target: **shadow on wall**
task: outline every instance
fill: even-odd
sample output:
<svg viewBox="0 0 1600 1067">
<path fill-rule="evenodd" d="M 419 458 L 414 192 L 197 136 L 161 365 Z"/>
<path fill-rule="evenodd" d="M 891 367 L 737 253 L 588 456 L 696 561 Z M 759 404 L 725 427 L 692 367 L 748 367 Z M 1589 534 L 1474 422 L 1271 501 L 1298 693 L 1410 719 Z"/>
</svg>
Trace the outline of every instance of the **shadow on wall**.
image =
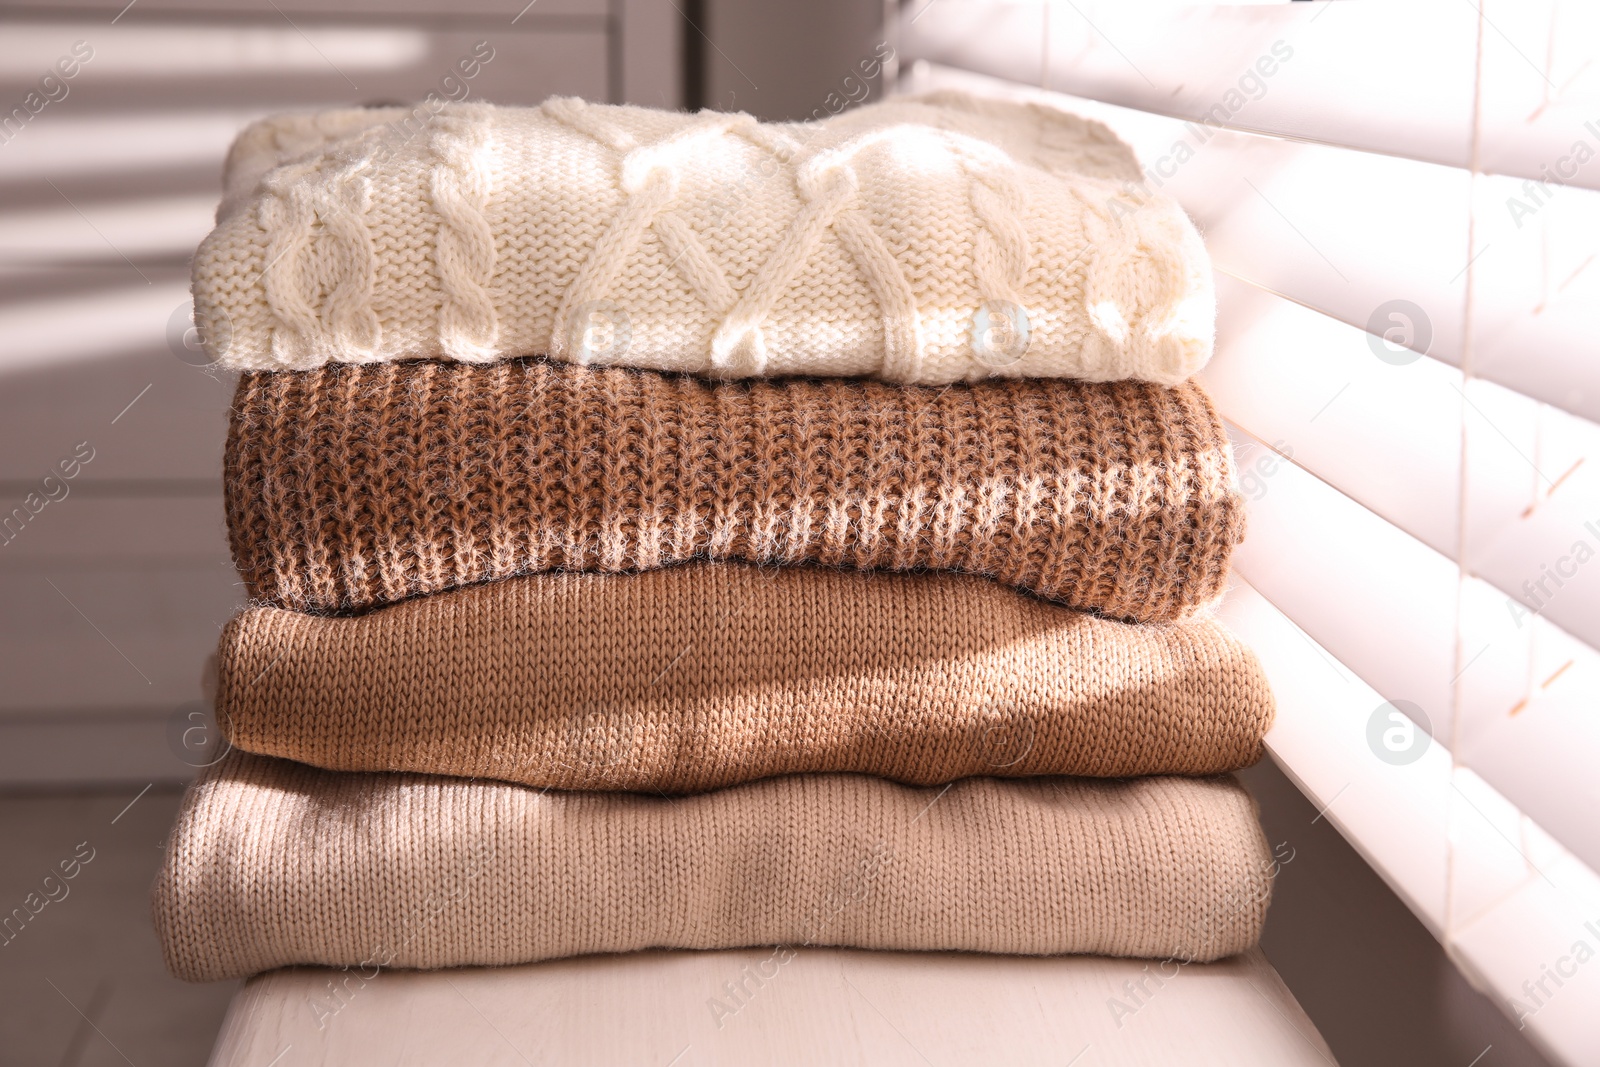
<svg viewBox="0 0 1600 1067">
<path fill-rule="evenodd" d="M 149 887 L 163 858 L 161 847 L 179 806 L 179 791 L 168 787 L 68 794 L 0 795 L 0 899 L 7 910 L 22 905 L 31 892 L 49 897 L 20 928 L 13 917 L 0 950 L 0 992 L 7 1009 L 0 1013 L 0 1063 L 73 1066 L 129 1063 L 167 1067 L 202 1067 L 238 983 L 191 984 L 167 974 L 150 916 Z M 42 884 L 40 879 L 56 869 L 73 873 Z"/>
<path fill-rule="evenodd" d="M 1496 1005 L 1471 988 L 1429 931 L 1269 758 L 1239 774 L 1258 801 L 1269 843 L 1287 842 L 1294 848 L 1294 861 L 1284 864 L 1276 884 L 1261 947 L 1343 1064 L 1369 1067 L 1549 1067 Z"/>
<path fill-rule="evenodd" d="M 816 119 L 881 95 L 881 71 L 889 47 L 882 37 L 883 5 L 877 0 L 824 0 L 812 3 L 751 3 L 746 0 L 700 0 L 701 28 L 714 44 L 701 38 L 703 64 L 702 105 L 717 110 L 745 111 L 764 121 Z"/>
<path fill-rule="evenodd" d="M 635 42 L 601 0 L 577 0 L 512 14 L 478 0 L 458 0 L 448 24 L 342 0 L 327 5 L 241 0 L 208 12 L 168 0 L 83 0 L 67 12 L 11 9 L 0 18 L 0 424 L 0 679 L 0 784 L 146 782 L 190 778 L 195 767 L 171 751 L 170 727 L 201 695 L 201 666 L 242 596 L 224 539 L 220 470 L 232 376 L 209 373 L 172 336 L 188 326 L 188 260 L 212 224 L 226 148 L 242 125 L 266 114 L 394 100 L 482 100 L 531 105 L 556 92 L 604 100 L 620 91 L 622 63 L 664 63 L 661 41 Z"/>
</svg>

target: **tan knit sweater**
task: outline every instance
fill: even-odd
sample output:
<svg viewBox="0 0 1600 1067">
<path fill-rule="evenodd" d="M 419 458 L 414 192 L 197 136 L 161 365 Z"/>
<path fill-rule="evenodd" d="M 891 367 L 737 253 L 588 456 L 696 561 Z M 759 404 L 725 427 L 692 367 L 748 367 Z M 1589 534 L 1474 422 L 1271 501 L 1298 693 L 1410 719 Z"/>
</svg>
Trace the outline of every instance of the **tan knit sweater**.
<svg viewBox="0 0 1600 1067">
<path fill-rule="evenodd" d="M 1244 533 L 1243 501 L 1230 484 L 1230 445 L 1200 387 L 1020 379 L 933 388 L 841 379 L 717 382 L 651 372 L 523 360 L 479 366 L 434 361 L 331 366 L 315 372 L 244 374 L 235 397 L 225 464 L 228 523 L 234 558 L 250 595 L 279 606 L 311 611 L 351 610 L 491 579 L 549 570 L 626 571 L 700 558 L 892 569 L 953 569 L 986 575 L 1077 608 L 1145 622 L 1177 619 L 1221 594 L 1231 549 Z"/>
<path fill-rule="evenodd" d="M 318 617 L 275 608 L 249 610 L 232 621 L 222 635 L 217 708 L 235 747 L 337 770 L 424 772 L 501 779 L 557 788 L 692 792 L 790 772 L 857 771 L 922 785 L 971 776 L 1213 774 L 1255 762 L 1274 709 L 1255 656 L 1213 621 L 1132 627 L 1034 600 L 987 580 L 952 574 L 890 575 L 816 568 L 694 563 L 635 575 L 569 574 L 525 576 L 408 601 L 354 618 Z"/>
<path fill-rule="evenodd" d="M 657 947 L 710 948 L 783 944 L 1035 954 L 1086 953 L 1212 960 L 1256 944 L 1270 893 L 1272 862 L 1249 795 L 1231 778 L 961 780 L 945 789 L 915 789 L 860 775 L 793 775 L 680 799 L 617 793 L 545 793 L 523 786 L 429 776 L 342 774 L 234 752 L 190 788 L 154 889 L 154 922 L 170 969 L 189 981 L 233 978 L 288 964 L 425 967 L 512 964 L 556 957 Z"/>
<path fill-rule="evenodd" d="M 229 158 L 228 191 L 216 228 L 194 256 L 194 297 L 208 350 L 225 367 L 303 370 L 329 362 L 428 357 L 476 362 L 527 355 L 727 376 L 778 374 L 872 375 L 895 381 L 938 383 L 1003 375 L 1182 381 L 1210 356 L 1215 298 L 1205 249 L 1182 209 L 1166 196 L 1134 190 L 1141 176 L 1131 151 L 1103 126 L 1054 109 L 947 93 L 922 99 L 896 98 L 808 124 L 759 124 L 745 114 L 686 114 L 554 98 L 536 109 L 449 103 L 439 113 L 391 107 L 274 118 L 246 130 Z"/>
</svg>

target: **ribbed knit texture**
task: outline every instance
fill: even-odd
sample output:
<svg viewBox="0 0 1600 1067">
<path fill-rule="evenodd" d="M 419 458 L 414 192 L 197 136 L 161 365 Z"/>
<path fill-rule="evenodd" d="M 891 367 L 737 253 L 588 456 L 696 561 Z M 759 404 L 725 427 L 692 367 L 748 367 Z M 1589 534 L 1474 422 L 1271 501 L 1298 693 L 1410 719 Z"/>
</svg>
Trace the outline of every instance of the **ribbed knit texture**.
<svg viewBox="0 0 1600 1067">
<path fill-rule="evenodd" d="M 535 109 L 448 103 L 438 114 L 393 107 L 276 118 L 245 131 L 231 155 L 224 211 L 194 258 L 194 301 L 208 349 L 223 367 L 303 370 L 330 362 L 429 357 L 476 362 L 531 355 L 735 377 L 787 374 L 871 375 L 894 381 L 941 383 L 1001 375 L 1182 381 L 1211 355 L 1215 297 L 1204 247 L 1181 207 L 1163 195 L 1144 193 L 1134 155 L 1103 126 L 1050 108 L 943 94 L 867 105 L 815 123 L 763 125 L 742 114 L 668 112 L 553 98 Z"/>
<path fill-rule="evenodd" d="M 319 617 L 269 607 L 244 612 L 222 635 L 217 709 L 234 746 L 336 770 L 421 772 L 494 778 L 556 788 L 692 792 L 785 773 L 852 770 L 916 784 L 937 784 L 965 776 L 1210 774 L 1254 763 L 1274 711 L 1270 692 L 1254 655 L 1211 620 L 1143 627 L 1102 620 L 1021 595 L 988 580 L 949 574 L 902 575 L 697 563 L 635 575 L 530 575 L 416 599 L 353 618 Z"/>
<path fill-rule="evenodd" d="M 800 774 L 679 799 L 620 793 L 545 793 L 523 786 L 429 776 L 340 774 L 235 752 L 194 784 L 185 800 L 154 895 L 155 926 L 170 970 L 188 980 L 228 979 L 288 964 L 425 967 L 511 964 L 580 954 L 644 949 L 808 944 L 1032 954 L 1085 953 L 1212 960 L 1256 944 L 1270 893 L 1271 859 L 1249 795 L 1231 778 L 963 780 L 945 789 L 913 789 L 868 776 Z"/>
<path fill-rule="evenodd" d="M 250 595 L 274 605 L 319 612 L 355 609 L 477 582 L 548 570 L 617 571 L 654 568 L 694 558 L 888 569 L 952 569 L 986 575 L 1074 607 L 1141 622 L 1177 619 L 1222 593 L 1230 551 L 1243 535 L 1244 502 L 1230 484 L 1231 456 L 1223 428 L 1199 385 L 1021 380 L 932 389 L 841 379 L 728 382 L 528 360 L 478 366 L 430 361 L 332 366 L 311 373 L 245 373 L 235 396 L 224 468 L 228 523 L 234 558 Z"/>
</svg>

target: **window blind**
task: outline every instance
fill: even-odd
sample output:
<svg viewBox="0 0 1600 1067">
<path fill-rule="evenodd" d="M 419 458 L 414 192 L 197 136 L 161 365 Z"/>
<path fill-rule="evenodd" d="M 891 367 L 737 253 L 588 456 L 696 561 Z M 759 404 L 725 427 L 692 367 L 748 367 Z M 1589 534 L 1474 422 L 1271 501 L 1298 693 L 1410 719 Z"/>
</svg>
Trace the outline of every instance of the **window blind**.
<svg viewBox="0 0 1600 1067">
<path fill-rule="evenodd" d="M 1600 1063 L 1600 969 L 1573 965 L 1574 944 L 1596 945 L 1600 911 L 1600 529 L 1600 137 L 1600 8 L 1562 0 L 1202 5 L 910 0 L 895 12 L 903 91 L 948 85 L 1051 102 L 1107 123 L 1139 153 L 1146 186 L 1177 198 L 1204 232 L 1218 278 L 1218 352 L 1201 377 L 1227 421 L 1251 518 L 1222 615 L 1261 655 L 1279 698 L 1279 720 L 1267 741 L 1275 758 L 1442 942 L 1453 959 L 1558 1063 Z M 1564 959 L 1560 985 L 1539 981 Z"/>
<path fill-rule="evenodd" d="M 1600 27 L 1600 9 L 1570 0 L 1407 0 L 1379 5 L 1356 3 L 1206 5 L 1165 0 L 1128 4 L 1089 0 L 996 3 L 979 0 L 913 0 L 901 8 L 900 33 L 906 59 L 922 59 L 1180 119 L 1467 168 L 1476 154 L 1479 172 L 1547 179 L 1600 190 L 1600 174 L 1577 159 L 1561 164 L 1589 120 L 1600 74 L 1590 62 Z"/>
<path fill-rule="evenodd" d="M 1205 228 L 1219 266 L 1363 329 L 1397 292 L 1427 315 L 1427 353 L 1460 365 L 1468 259 L 1474 257 L 1473 373 L 1590 419 L 1600 419 L 1600 362 L 1592 358 L 1586 311 L 1600 301 L 1600 272 L 1587 270 L 1600 208 L 1600 158 L 1600 64 L 1552 59 L 1551 85 L 1537 78 L 1526 58 L 1600 38 L 1600 6 L 1558 18 L 1548 3 L 1502 4 L 1498 24 L 1520 41 L 1487 32 L 1485 65 L 1501 73 L 1484 84 L 1484 99 L 1501 121 L 1486 120 L 1477 175 L 1466 168 L 1472 141 L 1451 115 L 1470 112 L 1474 86 L 1458 77 L 1454 52 L 1476 11 L 1471 3 L 1336 4 L 1170 10 L 1166 22 L 1145 3 L 1127 8 L 938 0 L 901 21 L 906 54 L 929 61 L 965 59 L 961 67 L 1122 105 L 1096 115 L 1120 129 L 1140 152 L 1149 185 L 1179 198 Z M 1326 213 L 1323 204 L 1360 203 L 1360 212 Z M 1370 36 L 1366 48 L 1340 43 L 1353 34 Z M 1521 358 L 1530 345 L 1546 353 L 1538 362 Z M 1338 131 L 1328 125 L 1343 111 L 1351 112 Z M 1469 218 L 1475 229 L 1472 252 L 1466 251 Z M 1519 130 L 1509 115 L 1535 118 Z"/>
</svg>

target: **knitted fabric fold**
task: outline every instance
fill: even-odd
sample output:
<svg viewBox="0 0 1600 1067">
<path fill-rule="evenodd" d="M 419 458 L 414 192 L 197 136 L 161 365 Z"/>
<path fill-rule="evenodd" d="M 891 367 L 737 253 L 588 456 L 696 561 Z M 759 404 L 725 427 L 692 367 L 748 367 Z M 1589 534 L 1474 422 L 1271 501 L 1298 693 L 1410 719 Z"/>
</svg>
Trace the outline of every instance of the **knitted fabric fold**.
<svg viewBox="0 0 1600 1067">
<path fill-rule="evenodd" d="M 676 799 L 627 793 L 545 792 L 518 785 L 427 776 L 340 774 L 234 751 L 189 790 L 154 888 L 154 919 L 169 969 L 188 981 L 236 978 L 283 965 L 439 967 L 512 964 L 566 956 L 642 949 L 820 945 L 1029 954 L 1085 953 L 1209 960 L 1246 950 L 1258 941 L 1275 869 L 1249 795 L 1232 778 L 1025 779 L 968 778 L 943 789 L 915 789 L 860 775 L 797 775 Z"/>
<path fill-rule="evenodd" d="M 949 574 L 893 575 L 817 569 L 697 563 L 634 575 L 536 574 L 420 598 L 352 618 L 311 616 L 272 607 L 244 611 L 222 633 L 216 707 L 231 743 L 243 750 L 345 771 L 407 771 L 500 779 L 553 788 L 693 792 L 791 772 L 853 771 L 925 786 L 968 776 L 1212 774 L 1254 763 L 1273 714 L 1272 696 L 1254 655 L 1213 621 L 1139 627 L 1103 620 L 1024 596 L 985 579 Z"/>
<path fill-rule="evenodd" d="M 226 507 L 233 556 L 250 595 L 272 605 L 316 612 L 355 610 L 467 584 L 550 570 L 630 572 L 698 558 L 894 570 L 941 569 L 986 575 L 1075 608 L 1136 621 L 1176 620 L 1221 595 L 1231 549 L 1243 537 L 1244 503 L 1230 483 L 1231 455 L 1224 429 L 1200 386 L 1007 379 L 939 389 L 844 379 L 717 382 L 645 371 L 520 360 L 479 366 L 433 361 L 331 366 L 311 373 L 244 373 L 235 396 L 225 460 Z"/>
<path fill-rule="evenodd" d="M 880 102 L 811 123 L 760 124 L 746 114 L 678 113 L 554 98 L 535 108 L 463 104 L 280 116 L 247 128 L 231 151 L 220 218 L 193 261 L 195 315 L 211 357 L 229 369 L 308 369 L 334 361 L 443 358 L 475 362 L 530 355 L 732 377 L 797 374 L 867 376 L 934 384 L 1001 376 L 1181 382 L 1211 355 L 1215 294 L 1201 238 L 1176 202 L 1146 188 L 1134 154 L 1105 127 L 1042 105 L 989 101 L 948 92 Z"/>
</svg>

